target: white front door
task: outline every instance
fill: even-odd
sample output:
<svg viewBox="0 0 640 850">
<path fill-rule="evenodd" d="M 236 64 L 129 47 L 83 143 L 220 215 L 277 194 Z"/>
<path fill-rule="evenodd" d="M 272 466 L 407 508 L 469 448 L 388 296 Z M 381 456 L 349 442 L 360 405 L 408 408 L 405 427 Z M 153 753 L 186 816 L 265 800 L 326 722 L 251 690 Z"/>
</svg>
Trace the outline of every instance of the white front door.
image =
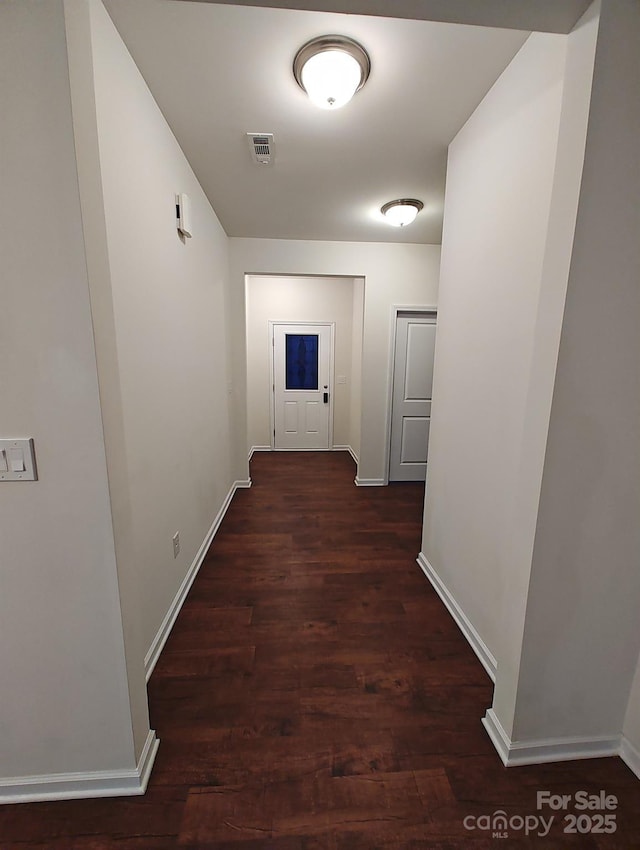
<svg viewBox="0 0 640 850">
<path fill-rule="evenodd" d="M 425 481 L 430 420 L 436 326 L 435 313 L 407 313 L 397 314 L 392 404 L 389 481 Z"/>
<path fill-rule="evenodd" d="M 333 326 L 329 324 L 294 324 L 272 323 L 273 377 L 273 436 L 275 449 L 330 449 L 330 430 L 332 403 L 332 362 Z"/>
</svg>

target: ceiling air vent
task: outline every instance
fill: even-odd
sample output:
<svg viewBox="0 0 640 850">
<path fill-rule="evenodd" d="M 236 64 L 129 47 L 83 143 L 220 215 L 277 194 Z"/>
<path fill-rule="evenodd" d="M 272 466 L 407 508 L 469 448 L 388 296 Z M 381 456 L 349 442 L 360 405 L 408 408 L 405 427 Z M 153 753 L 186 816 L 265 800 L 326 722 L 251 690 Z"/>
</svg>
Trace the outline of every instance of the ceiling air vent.
<svg viewBox="0 0 640 850">
<path fill-rule="evenodd" d="M 273 163 L 275 155 L 274 140 L 273 134 L 269 133 L 247 133 L 247 135 L 253 160 L 258 164 L 269 165 Z"/>
</svg>

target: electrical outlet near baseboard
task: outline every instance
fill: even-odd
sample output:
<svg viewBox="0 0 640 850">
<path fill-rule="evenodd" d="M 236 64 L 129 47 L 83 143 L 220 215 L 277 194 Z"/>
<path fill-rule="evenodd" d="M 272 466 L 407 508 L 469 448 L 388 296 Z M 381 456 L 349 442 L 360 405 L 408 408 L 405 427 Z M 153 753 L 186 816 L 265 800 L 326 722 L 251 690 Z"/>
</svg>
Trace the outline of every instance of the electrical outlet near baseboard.
<svg viewBox="0 0 640 850">
<path fill-rule="evenodd" d="M 180 545 L 179 532 L 176 532 L 172 539 L 173 541 L 173 548 L 174 558 L 178 558 L 177 557 L 180 551 Z"/>
</svg>

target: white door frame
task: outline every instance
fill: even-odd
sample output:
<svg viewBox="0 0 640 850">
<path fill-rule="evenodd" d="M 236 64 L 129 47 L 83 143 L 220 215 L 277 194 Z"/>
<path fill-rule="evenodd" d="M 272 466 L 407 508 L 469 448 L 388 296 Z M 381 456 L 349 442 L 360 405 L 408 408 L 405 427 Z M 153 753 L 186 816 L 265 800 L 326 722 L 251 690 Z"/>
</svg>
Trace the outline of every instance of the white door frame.
<svg viewBox="0 0 640 850">
<path fill-rule="evenodd" d="M 398 314 L 406 312 L 420 314 L 429 313 L 437 316 L 437 306 L 431 305 L 392 305 L 390 315 L 389 353 L 388 360 L 389 365 L 388 376 L 387 399 L 385 430 L 385 443 L 384 486 L 389 484 L 392 411 L 392 406 L 395 362 L 395 354 Z"/>
<path fill-rule="evenodd" d="M 305 321 L 275 320 L 269 320 L 270 372 L 270 443 L 272 451 L 306 451 L 323 451 L 323 449 L 276 449 L 275 444 L 275 368 L 274 345 L 274 330 L 276 326 L 308 326 L 328 327 L 330 331 L 329 376 L 329 396 L 328 451 L 333 449 L 333 432 L 334 408 L 333 404 L 334 384 L 334 376 L 335 322 Z"/>
</svg>

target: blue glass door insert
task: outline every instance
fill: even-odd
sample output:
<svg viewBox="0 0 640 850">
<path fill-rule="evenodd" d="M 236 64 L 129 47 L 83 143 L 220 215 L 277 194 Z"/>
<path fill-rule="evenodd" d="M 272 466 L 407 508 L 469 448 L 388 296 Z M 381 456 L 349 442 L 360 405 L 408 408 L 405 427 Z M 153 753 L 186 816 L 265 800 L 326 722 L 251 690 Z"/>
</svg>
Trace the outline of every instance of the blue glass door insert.
<svg viewBox="0 0 640 850">
<path fill-rule="evenodd" d="M 286 390 L 318 390 L 318 334 L 286 334 L 285 358 Z"/>
</svg>

